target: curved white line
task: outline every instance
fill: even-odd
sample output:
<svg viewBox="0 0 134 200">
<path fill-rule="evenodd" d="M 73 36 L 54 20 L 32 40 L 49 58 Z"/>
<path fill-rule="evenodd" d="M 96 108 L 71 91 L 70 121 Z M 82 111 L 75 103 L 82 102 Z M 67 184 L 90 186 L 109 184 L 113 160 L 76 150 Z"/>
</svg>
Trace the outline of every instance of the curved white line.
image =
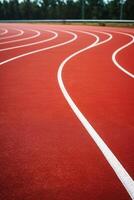
<svg viewBox="0 0 134 200">
<path fill-rule="evenodd" d="M 57 36 L 58 38 L 58 34 L 56 32 L 52 31 L 47 31 L 54 34 L 55 35 L 50 38 L 43 40 L 35 42 L 22 45 L 15 46 L 7 48 L 1 49 L 0 48 L 0 52 L 3 51 L 5 51 L 15 49 L 26 47 L 28 46 L 32 46 L 37 44 L 41 44 L 41 43 L 49 41 L 56 38 Z"/>
<path fill-rule="evenodd" d="M 4 35 L 8 33 L 8 30 L 6 29 L 1 29 L 4 30 L 1 34 L 0 32 L 0 36 Z"/>
<path fill-rule="evenodd" d="M 73 38 L 65 42 L 64 42 L 54 45 L 44 48 L 43 48 L 36 50 L 26 53 L 22 54 L 18 56 L 13 57 L 4 61 L 0 62 L 0 65 L 3 65 L 4 64 L 20 58 L 33 54 L 41 52 L 47 50 L 58 47 L 62 46 L 66 44 L 68 44 L 72 42 L 77 39 L 77 35 L 75 33 L 68 31 L 61 31 L 64 32 L 68 33 L 74 36 L 73 37 Z"/>
<path fill-rule="evenodd" d="M 65 65 L 69 60 L 81 53 L 87 50 L 102 44 L 101 42 L 98 43 L 99 38 L 96 38 L 96 41 L 92 44 L 72 54 L 64 60 L 63 61 L 60 65 L 57 73 L 57 77 L 59 85 L 60 88 L 63 94 L 63 95 L 71 108 L 75 114 L 87 131 L 88 133 L 97 145 L 112 168 L 124 186 L 131 198 L 134 199 L 134 182 L 133 180 L 125 169 L 122 165 L 109 148 L 96 131 L 88 121 L 79 109 L 70 96 L 63 82 L 62 76 L 62 72 Z M 104 44 L 104 41 L 103 42 Z"/>
<path fill-rule="evenodd" d="M 18 33 L 14 35 L 8 36 L 1 38 L 0 39 L 1 40 L 10 39 L 11 38 L 18 37 L 24 34 L 24 31 L 23 30 L 15 29 L 16 30 L 19 32 L 20 33 Z"/>
<path fill-rule="evenodd" d="M 113 38 L 112 34 L 111 34 L 107 32 L 97 31 L 93 30 L 92 32 L 95 32 L 103 34 L 109 36 L 108 38 L 102 41 L 101 41 L 94 46 L 96 46 L 106 43 L 112 39 Z M 88 32 L 90 35 L 91 33 L 90 31 L 90 33 Z"/>
<path fill-rule="evenodd" d="M 4 42 L 1 42 L 0 44 L 6 44 L 18 42 L 27 40 L 36 38 L 37 37 L 41 35 L 40 31 L 30 29 L 26 29 L 32 31 L 36 33 L 35 35 L 29 37 L 25 37 L 20 39 L 13 40 Z"/>
<path fill-rule="evenodd" d="M 134 78 L 134 74 L 131 73 L 122 67 L 117 61 L 116 57 L 119 52 L 124 49 L 131 45 L 133 42 L 134 44 L 134 36 L 130 34 L 126 33 L 118 32 L 114 32 L 117 33 L 122 34 L 128 36 L 132 38 L 132 40 L 128 43 L 117 49 L 112 55 L 112 60 L 117 67 L 122 71 L 129 76 L 129 77 Z"/>
</svg>

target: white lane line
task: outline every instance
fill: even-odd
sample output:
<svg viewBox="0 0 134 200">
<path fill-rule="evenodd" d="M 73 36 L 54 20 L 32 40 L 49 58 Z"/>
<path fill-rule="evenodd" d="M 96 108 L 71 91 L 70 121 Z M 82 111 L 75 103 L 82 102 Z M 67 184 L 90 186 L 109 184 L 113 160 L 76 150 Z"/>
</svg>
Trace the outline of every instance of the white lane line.
<svg viewBox="0 0 134 200">
<path fill-rule="evenodd" d="M 12 35 L 0 38 L 0 40 L 10 39 L 16 37 L 18 37 L 24 34 L 24 31 L 23 30 L 15 29 L 13 30 L 15 30 L 19 32 L 20 33 L 14 34 L 16 35 Z"/>
<path fill-rule="evenodd" d="M 9 41 L 4 42 L 0 42 L 0 44 L 6 44 L 13 43 L 17 42 L 24 41 L 31 39 L 33 39 L 41 35 L 40 31 L 35 30 L 31 29 L 26 29 L 28 30 L 36 33 L 36 34 L 32 36 L 26 37 L 19 39 L 17 39 Z"/>
<path fill-rule="evenodd" d="M 101 45 L 108 42 L 109 41 L 113 38 L 112 34 L 111 34 L 107 32 L 97 31 L 93 30 L 92 32 L 100 33 L 105 35 L 110 36 L 108 38 L 104 40 L 99 42 L 100 43 L 95 44 L 95 46 Z M 91 31 L 90 33 L 88 32 L 84 32 L 87 33 L 91 34 Z"/>
<path fill-rule="evenodd" d="M 1 34 L 0 32 L 0 36 L 2 36 L 8 33 L 8 30 L 3 28 L 0 30 L 4 30 Z"/>
<path fill-rule="evenodd" d="M 46 31 L 49 32 L 55 35 L 50 38 L 44 40 L 36 41 L 38 42 L 29 43 L 22 45 L 15 46 L 7 48 L 1 49 L 0 48 L 0 52 L 3 51 L 11 50 L 25 47 L 29 46 L 33 46 L 34 45 L 43 43 L 49 41 L 58 37 L 58 34 L 56 32 L 52 31 Z"/>
<path fill-rule="evenodd" d="M 74 37 L 69 40 L 65 42 L 59 43 L 58 44 L 47 47 L 32 51 L 27 53 L 21 54 L 17 56 L 11 58 L 4 61 L 0 62 L 0 66 L 4 64 L 20 58 L 30 55 L 41 52 L 47 50 L 58 47 L 68 44 L 72 42 L 77 39 L 77 35 L 75 33 L 68 31 L 61 31 L 67 33 L 71 35 L 74 35 L 72 36 Z"/>
<path fill-rule="evenodd" d="M 116 57 L 119 52 L 126 48 L 134 43 L 134 36 L 130 34 L 121 32 L 115 32 L 113 33 L 117 33 L 125 35 L 130 37 L 131 38 L 133 39 L 128 43 L 117 49 L 112 55 L 112 60 L 117 67 L 122 71 L 129 76 L 129 77 L 134 78 L 134 74 L 131 73 L 121 66 L 117 61 Z"/>
<path fill-rule="evenodd" d="M 83 52 L 87 50 L 102 44 L 100 41 L 98 44 L 98 37 L 95 42 L 93 44 L 86 47 L 72 54 L 64 60 L 63 61 L 60 65 L 57 73 L 57 77 L 59 85 L 64 97 L 75 114 L 87 131 L 88 133 L 97 145 L 104 156 L 116 174 L 117 176 L 124 186 L 131 198 L 134 199 L 134 182 L 133 180 L 125 169 L 113 153 L 99 135 L 96 131 L 88 121 L 79 109 L 72 99 L 64 85 L 62 77 L 62 72 L 64 67 L 66 63 L 74 57 Z M 104 40 L 103 43 L 104 45 Z"/>
</svg>

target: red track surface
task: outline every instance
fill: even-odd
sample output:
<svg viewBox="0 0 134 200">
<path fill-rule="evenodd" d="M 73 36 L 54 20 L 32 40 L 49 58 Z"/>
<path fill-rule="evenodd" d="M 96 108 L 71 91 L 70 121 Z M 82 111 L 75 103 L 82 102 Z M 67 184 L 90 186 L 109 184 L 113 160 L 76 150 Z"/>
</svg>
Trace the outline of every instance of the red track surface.
<svg viewBox="0 0 134 200">
<path fill-rule="evenodd" d="M 95 36 L 79 31 L 84 31 L 95 34 L 102 41 L 109 38 L 108 33 L 112 35 L 112 39 L 101 45 L 96 46 L 81 53 L 72 58 L 65 64 L 62 76 L 66 89 L 77 106 L 124 167 L 133 180 L 134 174 L 134 119 L 133 115 L 134 109 L 134 79 L 118 68 L 112 60 L 112 54 L 120 47 L 130 42 L 133 39 L 124 33 L 129 33 L 133 37 L 133 29 L 123 29 L 98 27 L 49 25 L 1 24 L 0 34 L 5 28 L 9 31 L 3 35 L 0 35 L 0 63 L 0 89 L 1 93 L 0 100 L 0 189 L 0 199 L 3 200 L 104 200 L 129 200 L 131 198 L 121 182 L 95 143 L 71 109 L 64 97 L 60 89 L 57 79 L 57 73 L 59 66 L 67 57 L 91 44 L 96 40 Z M 134 64 L 133 54 L 134 50 L 134 45 L 133 44 L 121 50 L 116 57 L 117 62 L 125 69 L 132 74 L 134 74 L 133 64 Z M 48 31 L 55 31 L 58 35 L 55 39 L 30 46 L 21 47 L 24 45 L 54 37 L 54 33 Z M 66 42 L 72 39 L 74 35 L 65 31 L 69 31 L 78 36 L 78 38 L 70 43 L 55 47 L 57 44 Z M 18 40 L 30 37 L 36 34 L 35 31 L 39 31 L 40 35 L 34 39 Z M 10 61 L 11 58 L 24 54 L 30 52 L 34 53 Z M 8 38 L 10 36 L 17 35 L 19 31 L 15 29 L 23 30 L 24 34 L 20 36 Z M 7 50 L 3 49 L 17 46 L 22 46 L 18 48 Z M 54 48 L 45 50 L 44 48 L 54 46 Z M 39 52 L 33 52 L 41 49 L 43 49 Z"/>
</svg>

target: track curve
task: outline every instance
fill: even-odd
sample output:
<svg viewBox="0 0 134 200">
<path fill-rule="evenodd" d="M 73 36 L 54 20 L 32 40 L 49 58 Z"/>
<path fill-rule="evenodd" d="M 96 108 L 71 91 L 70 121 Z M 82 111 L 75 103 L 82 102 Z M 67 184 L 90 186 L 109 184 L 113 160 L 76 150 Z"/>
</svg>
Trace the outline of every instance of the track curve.
<svg viewBox="0 0 134 200">
<path fill-rule="evenodd" d="M 4 39 L 5 44 L 1 44 L 1 57 L 0 77 L 1 83 L 0 88 L 1 92 L 0 103 L 0 138 L 1 144 L 0 149 L 1 153 L 0 158 L 1 163 L 0 170 L 1 199 L 12 200 L 33 200 L 38 199 L 45 200 L 79 200 L 83 199 L 102 200 L 112 199 L 126 200 L 133 199 L 133 192 L 134 188 L 133 183 L 134 172 L 133 151 L 133 133 L 134 129 L 133 108 L 134 96 L 132 92 L 133 83 L 133 79 L 123 75 L 116 67 L 112 60 L 113 51 L 118 63 L 129 70 L 128 62 L 122 60 L 122 53 L 127 51 L 132 52 L 132 44 L 127 48 L 123 47 L 126 44 L 130 43 L 130 38 L 127 34 L 132 35 L 132 29 L 120 29 L 116 28 L 64 25 L 58 25 L 2 24 L 2 28 L 9 30 Z M 71 98 L 86 119 L 87 127 L 89 122 L 95 129 L 86 130 L 79 121 L 64 98 L 61 90 L 65 90 L 63 82 Z M 109 153 L 107 161 L 97 147 L 98 144 L 105 155 L 105 145 L 102 145 L 103 141 L 115 155 Z M 94 138 L 93 132 L 99 133 L 97 137 L 103 140 L 98 139 L 97 146 L 87 133 L 88 132 Z M 118 171 L 115 165 L 120 163 L 125 169 L 125 176 Z M 24 33 L 15 39 L 16 30 L 23 29 Z M 58 78 L 61 89 L 60 91 L 57 79 L 57 70 L 58 72 Z M 116 154 L 116 158 L 109 160 L 109 157 L 114 157 Z M 122 50 L 118 50 L 122 45 Z M 8 49 L 3 52 L 2 49 Z M 110 165 L 115 169 L 113 170 Z"/>
</svg>

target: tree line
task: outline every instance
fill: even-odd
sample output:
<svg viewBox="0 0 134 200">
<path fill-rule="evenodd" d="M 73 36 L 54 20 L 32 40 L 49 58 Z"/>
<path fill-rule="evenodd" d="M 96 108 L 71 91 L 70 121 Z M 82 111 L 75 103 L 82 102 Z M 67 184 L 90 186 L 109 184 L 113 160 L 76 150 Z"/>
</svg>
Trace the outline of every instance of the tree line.
<svg viewBox="0 0 134 200">
<path fill-rule="evenodd" d="M 1 0 L 0 3 L 0 18 L 1 20 L 5 19 L 10 19 L 14 20 L 21 19 L 82 19 L 80 18 L 89 19 L 120 19 L 120 17 L 123 19 L 134 19 L 134 0 L 80 0 L 22 0 Z"/>
</svg>

